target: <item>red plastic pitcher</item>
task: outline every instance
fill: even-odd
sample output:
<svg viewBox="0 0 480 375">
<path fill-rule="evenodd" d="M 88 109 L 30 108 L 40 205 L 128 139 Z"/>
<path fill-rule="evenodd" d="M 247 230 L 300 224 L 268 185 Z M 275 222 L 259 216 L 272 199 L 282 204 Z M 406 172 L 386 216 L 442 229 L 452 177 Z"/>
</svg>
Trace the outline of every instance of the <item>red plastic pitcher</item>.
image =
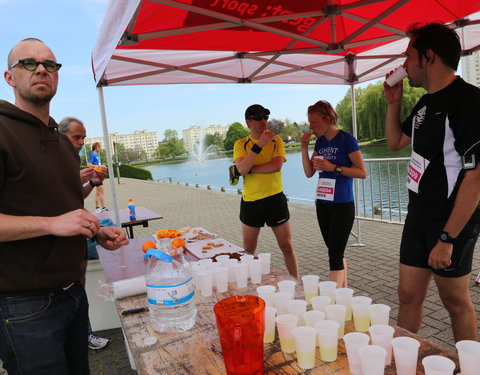
<svg viewBox="0 0 480 375">
<path fill-rule="evenodd" d="M 264 300 L 255 296 L 246 295 L 244 296 L 233 296 L 222 300 L 216 303 L 214 307 L 219 335 L 227 374 L 232 375 L 255 375 L 264 374 L 264 346 L 263 341 L 265 321 L 264 313 L 265 305 Z"/>
</svg>

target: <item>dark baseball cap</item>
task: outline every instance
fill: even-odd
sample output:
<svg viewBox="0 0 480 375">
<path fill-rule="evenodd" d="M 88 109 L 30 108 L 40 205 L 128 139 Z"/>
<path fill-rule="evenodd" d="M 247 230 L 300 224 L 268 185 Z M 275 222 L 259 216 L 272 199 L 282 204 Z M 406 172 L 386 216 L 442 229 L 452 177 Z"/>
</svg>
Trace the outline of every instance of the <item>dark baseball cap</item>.
<svg viewBox="0 0 480 375">
<path fill-rule="evenodd" d="M 257 104 L 253 104 L 246 109 L 245 114 L 245 119 L 249 120 L 252 116 L 261 115 L 269 115 L 270 113 L 270 111 L 262 106 L 262 105 Z"/>
</svg>

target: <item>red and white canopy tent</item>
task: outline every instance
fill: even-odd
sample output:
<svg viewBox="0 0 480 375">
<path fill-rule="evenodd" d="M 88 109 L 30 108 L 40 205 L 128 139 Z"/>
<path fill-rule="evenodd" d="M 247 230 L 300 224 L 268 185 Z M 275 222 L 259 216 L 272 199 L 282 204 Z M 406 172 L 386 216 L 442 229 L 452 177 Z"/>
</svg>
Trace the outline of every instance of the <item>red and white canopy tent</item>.
<svg viewBox="0 0 480 375">
<path fill-rule="evenodd" d="M 102 87 L 109 86 L 156 84 L 241 83 L 340 84 L 350 85 L 380 78 L 402 62 L 407 43 L 406 30 L 415 22 L 446 22 L 460 34 L 464 55 L 480 49 L 480 0 L 474 0 L 110 0 L 92 57 L 92 67 L 99 94 L 108 164 L 112 167 Z M 115 188 L 111 178 L 114 208 L 117 212 Z"/>
</svg>

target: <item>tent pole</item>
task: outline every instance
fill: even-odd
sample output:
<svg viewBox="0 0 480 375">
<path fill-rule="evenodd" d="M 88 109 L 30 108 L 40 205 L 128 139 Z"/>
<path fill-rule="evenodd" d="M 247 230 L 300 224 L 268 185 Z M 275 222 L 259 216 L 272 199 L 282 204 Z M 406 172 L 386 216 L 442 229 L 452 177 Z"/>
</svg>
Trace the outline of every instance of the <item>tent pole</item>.
<svg viewBox="0 0 480 375">
<path fill-rule="evenodd" d="M 353 136 L 358 139 L 357 129 L 356 114 L 356 110 L 355 87 L 353 81 L 351 84 L 351 94 L 352 116 L 352 128 Z M 362 247 L 367 246 L 361 242 L 361 237 L 360 220 L 357 216 L 356 221 L 356 229 L 357 233 L 356 236 L 357 242 L 351 245 L 357 247 Z M 358 179 L 354 177 L 355 201 L 355 211 L 359 213 L 358 184 Z"/>
<path fill-rule="evenodd" d="M 114 210 L 115 223 L 120 226 L 121 224 L 119 216 L 119 213 L 116 196 L 115 181 L 113 173 L 114 173 L 112 158 L 109 139 L 108 129 L 106 116 L 104 99 L 102 87 L 98 86 L 97 89 L 99 100 L 102 123 L 104 146 L 106 152 L 110 186 L 111 190 L 113 210 Z"/>
</svg>

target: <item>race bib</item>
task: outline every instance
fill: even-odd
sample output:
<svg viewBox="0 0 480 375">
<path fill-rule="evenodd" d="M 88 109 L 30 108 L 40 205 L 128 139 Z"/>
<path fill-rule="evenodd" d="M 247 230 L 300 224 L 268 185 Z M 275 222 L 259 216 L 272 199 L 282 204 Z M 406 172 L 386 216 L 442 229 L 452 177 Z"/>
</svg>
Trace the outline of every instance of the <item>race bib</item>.
<svg viewBox="0 0 480 375">
<path fill-rule="evenodd" d="M 420 155 L 412 150 L 412 153 L 408 170 L 407 175 L 407 179 L 406 184 L 407 188 L 413 192 L 418 193 L 419 184 L 422 177 L 424 173 L 430 162 L 430 161 Z"/>
<path fill-rule="evenodd" d="M 327 178 L 319 178 L 318 181 L 316 193 L 316 199 L 326 200 L 329 201 L 333 201 L 334 199 L 335 187 L 336 180 L 335 179 Z"/>
</svg>

